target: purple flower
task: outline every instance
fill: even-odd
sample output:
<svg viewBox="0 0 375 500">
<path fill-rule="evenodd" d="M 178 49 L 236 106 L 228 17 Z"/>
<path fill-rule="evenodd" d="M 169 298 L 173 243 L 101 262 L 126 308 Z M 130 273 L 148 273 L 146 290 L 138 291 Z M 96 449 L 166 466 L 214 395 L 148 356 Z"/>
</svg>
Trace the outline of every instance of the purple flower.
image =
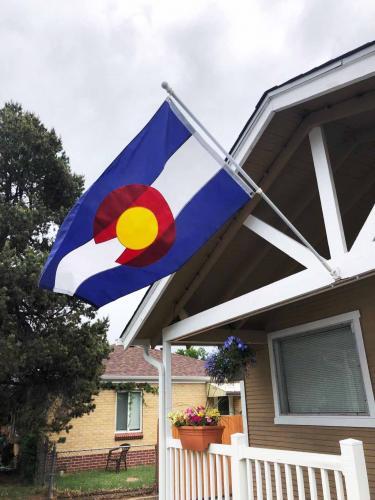
<svg viewBox="0 0 375 500">
<path fill-rule="evenodd" d="M 239 338 L 235 336 L 229 336 L 221 347 L 216 352 L 209 355 L 205 363 L 206 373 L 210 376 L 211 380 L 217 383 L 221 383 L 237 381 L 242 375 L 247 362 L 255 362 L 255 355 L 252 349 L 248 347 L 248 345 Z"/>
<path fill-rule="evenodd" d="M 234 336 L 229 336 L 224 343 L 224 346 L 222 346 L 226 349 L 229 349 L 232 345 L 232 344 L 236 342 L 236 337 Z"/>
</svg>

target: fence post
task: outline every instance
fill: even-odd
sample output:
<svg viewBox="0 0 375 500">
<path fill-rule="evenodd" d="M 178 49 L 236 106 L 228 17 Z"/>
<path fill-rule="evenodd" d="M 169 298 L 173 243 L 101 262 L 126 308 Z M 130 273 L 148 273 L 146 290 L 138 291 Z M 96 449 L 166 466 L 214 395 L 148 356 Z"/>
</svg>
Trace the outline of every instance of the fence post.
<svg viewBox="0 0 375 500">
<path fill-rule="evenodd" d="M 233 453 L 231 459 L 232 493 L 232 500 L 246 500 L 249 498 L 247 488 L 247 482 L 246 461 L 243 455 L 243 450 L 247 445 L 247 439 L 245 435 L 241 433 L 231 434 L 231 445 Z"/>
<path fill-rule="evenodd" d="M 345 465 L 344 471 L 347 494 L 347 498 L 351 500 L 370 500 L 370 496 L 368 479 L 364 451 L 362 441 L 352 439 L 340 440 L 341 455 L 344 461 Z"/>
<path fill-rule="evenodd" d="M 55 469 L 57 452 L 56 451 L 56 444 L 54 443 L 53 445 L 51 455 L 52 453 L 50 465 L 50 470 L 48 486 L 48 499 L 53 499 L 54 480 L 55 476 Z"/>
</svg>

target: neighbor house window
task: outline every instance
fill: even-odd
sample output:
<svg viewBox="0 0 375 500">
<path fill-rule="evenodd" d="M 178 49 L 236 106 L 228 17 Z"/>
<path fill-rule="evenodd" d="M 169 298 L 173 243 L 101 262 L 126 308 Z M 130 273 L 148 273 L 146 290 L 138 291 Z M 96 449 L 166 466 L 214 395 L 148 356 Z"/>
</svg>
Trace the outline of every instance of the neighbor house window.
<svg viewBox="0 0 375 500">
<path fill-rule="evenodd" d="M 374 399 L 363 344 L 358 313 L 351 313 L 270 334 L 270 344 L 271 364 L 275 402 L 275 423 L 310 425 L 345 425 L 374 426 Z"/>
<path fill-rule="evenodd" d="M 135 432 L 141 430 L 142 397 L 140 392 L 118 392 L 117 395 L 116 422 L 116 432 Z"/>
</svg>

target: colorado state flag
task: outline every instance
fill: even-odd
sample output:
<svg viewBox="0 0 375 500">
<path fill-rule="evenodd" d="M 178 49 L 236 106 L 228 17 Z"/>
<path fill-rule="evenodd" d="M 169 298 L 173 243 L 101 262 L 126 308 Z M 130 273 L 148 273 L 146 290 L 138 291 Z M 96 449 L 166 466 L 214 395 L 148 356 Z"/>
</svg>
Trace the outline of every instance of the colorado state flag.
<svg viewBox="0 0 375 500">
<path fill-rule="evenodd" d="M 203 141 L 187 122 L 171 102 L 166 100 L 151 120 L 76 203 L 62 224 L 40 278 L 40 287 L 58 292 L 76 296 L 98 307 L 102 306 L 123 296 L 153 283 L 177 270 L 224 224 L 226 220 L 250 199 L 251 191 Z"/>
</svg>

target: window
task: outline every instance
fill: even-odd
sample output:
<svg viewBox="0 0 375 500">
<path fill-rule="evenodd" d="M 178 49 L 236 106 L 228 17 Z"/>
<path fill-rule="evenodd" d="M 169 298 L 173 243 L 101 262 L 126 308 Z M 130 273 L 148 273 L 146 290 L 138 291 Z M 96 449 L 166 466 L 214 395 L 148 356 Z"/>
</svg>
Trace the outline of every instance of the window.
<svg viewBox="0 0 375 500">
<path fill-rule="evenodd" d="M 116 424 L 116 432 L 136 432 L 141 430 L 142 397 L 141 392 L 118 392 L 117 395 Z"/>
<path fill-rule="evenodd" d="M 275 407 L 275 423 L 315 425 L 375 426 L 375 405 L 361 333 L 358 313 L 350 313 L 270 334 L 269 344 L 271 359 L 271 367 Z"/>
<path fill-rule="evenodd" d="M 218 399 L 217 408 L 221 415 L 228 415 L 230 414 L 229 405 L 229 400 L 228 396 L 219 396 Z"/>
</svg>

